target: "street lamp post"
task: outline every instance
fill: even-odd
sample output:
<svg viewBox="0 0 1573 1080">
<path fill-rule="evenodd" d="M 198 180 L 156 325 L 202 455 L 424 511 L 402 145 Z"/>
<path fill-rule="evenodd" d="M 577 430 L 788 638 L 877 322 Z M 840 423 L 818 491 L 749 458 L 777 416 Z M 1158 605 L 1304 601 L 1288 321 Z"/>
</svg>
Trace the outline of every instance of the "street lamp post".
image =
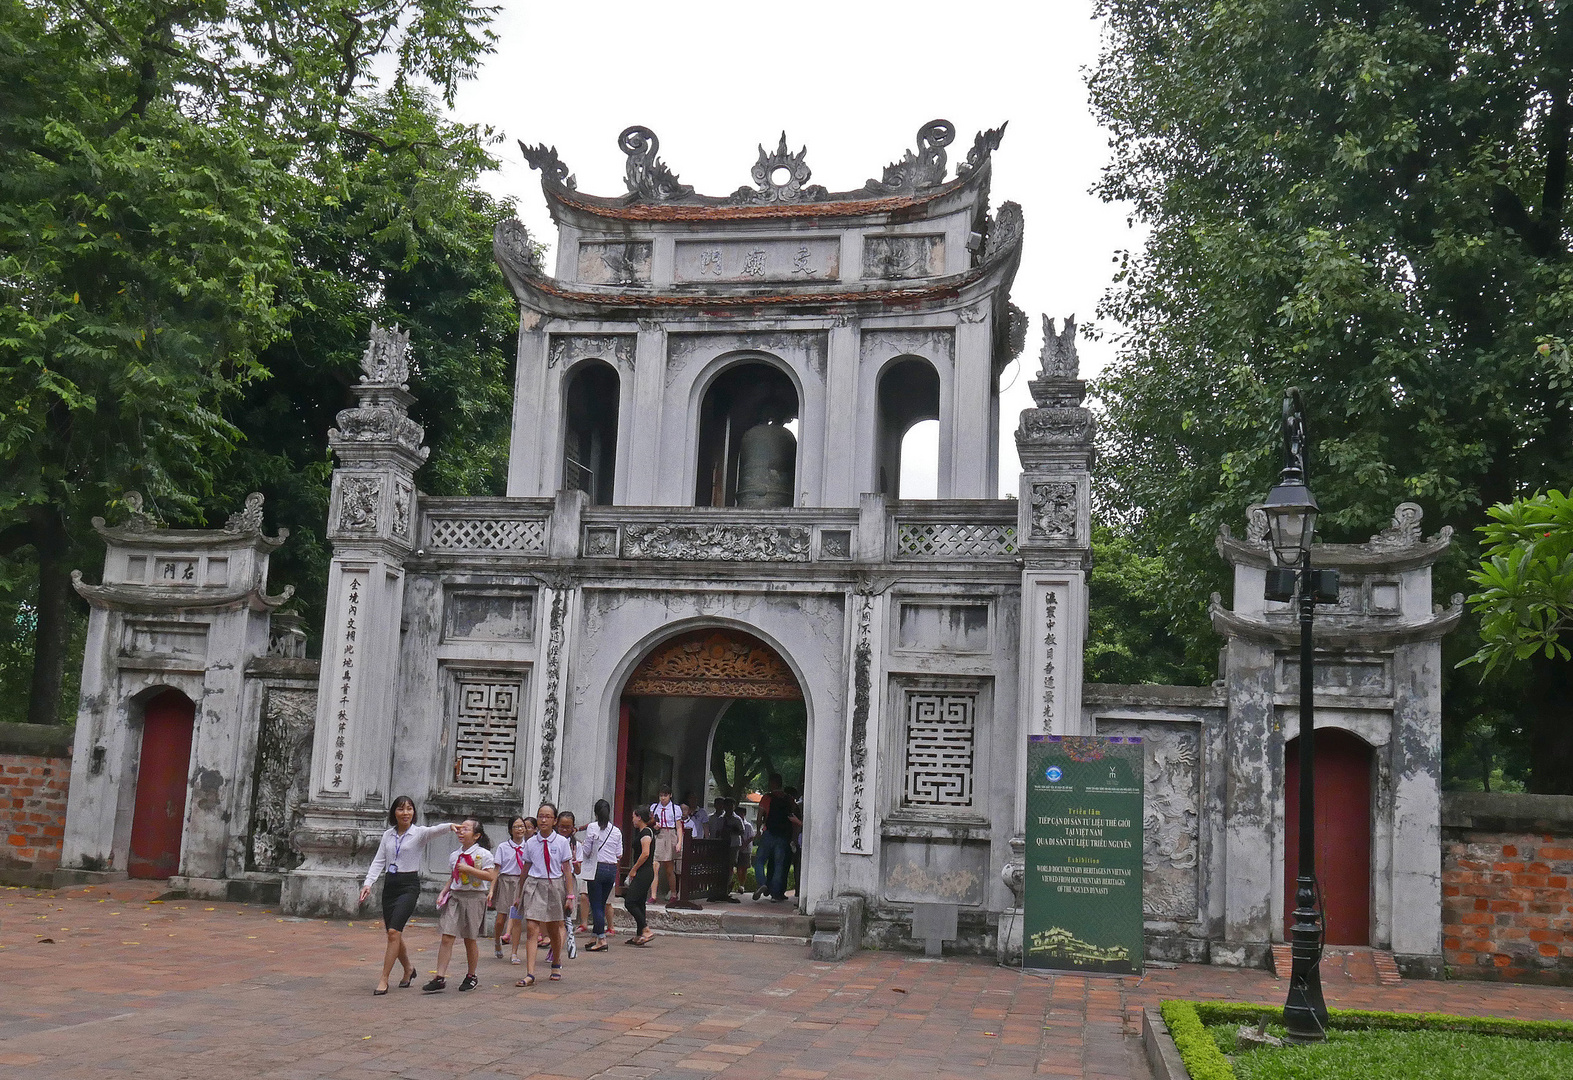
<svg viewBox="0 0 1573 1080">
<path fill-rule="evenodd" d="M 1271 547 L 1277 564 L 1268 571 L 1266 599 L 1280 601 L 1297 600 L 1300 635 L 1298 868 L 1291 938 L 1292 969 L 1283 1018 L 1291 1042 L 1325 1041 L 1327 1014 L 1320 981 L 1323 928 L 1315 874 L 1314 711 L 1314 612 L 1317 602 L 1337 602 L 1338 576 L 1337 570 L 1314 570 L 1311 564 L 1311 548 L 1319 506 L 1307 486 L 1306 445 L 1303 401 L 1298 389 L 1290 388 L 1283 401 L 1284 465 L 1278 482 L 1263 505 L 1268 518 Z"/>
</svg>

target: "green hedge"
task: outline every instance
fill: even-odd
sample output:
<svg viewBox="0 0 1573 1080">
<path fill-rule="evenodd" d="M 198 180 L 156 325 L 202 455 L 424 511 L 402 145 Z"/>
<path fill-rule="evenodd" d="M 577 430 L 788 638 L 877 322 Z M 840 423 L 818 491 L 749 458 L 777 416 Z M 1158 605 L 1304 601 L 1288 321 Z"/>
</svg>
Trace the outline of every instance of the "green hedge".
<svg viewBox="0 0 1573 1080">
<path fill-rule="evenodd" d="M 1160 1011 L 1192 1080 L 1234 1080 L 1235 1074 L 1229 1062 L 1206 1029 L 1195 1004 L 1185 1001 L 1171 1000 L 1162 1002 Z"/>
<path fill-rule="evenodd" d="M 1472 1017 L 1438 1013 L 1403 1013 L 1357 1010 L 1329 1009 L 1328 1027 L 1340 1030 L 1391 1030 L 1396 1031 L 1445 1030 L 1537 1040 L 1573 1040 L 1573 1021 L 1538 1021 L 1488 1017 Z M 1274 1023 L 1282 1021 L 1282 1007 L 1225 1002 L 1171 1003 L 1189 1004 L 1202 1025 L 1231 1023 L 1255 1025 L 1263 1017 Z"/>
</svg>

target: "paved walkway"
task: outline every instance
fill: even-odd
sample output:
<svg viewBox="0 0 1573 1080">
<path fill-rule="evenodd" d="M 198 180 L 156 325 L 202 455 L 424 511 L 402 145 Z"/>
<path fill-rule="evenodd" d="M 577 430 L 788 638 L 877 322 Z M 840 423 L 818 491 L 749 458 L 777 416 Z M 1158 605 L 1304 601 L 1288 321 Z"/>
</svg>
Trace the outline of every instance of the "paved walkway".
<svg viewBox="0 0 1573 1080">
<path fill-rule="evenodd" d="M 186 901 L 151 903 L 147 886 L 129 885 L 55 893 L 0 888 L 0 1076 L 204 1078 L 316 1080 L 549 1078 L 857 1080 L 1043 1076 L 1146 1078 L 1138 1038 L 1141 1007 L 1175 995 L 1281 1003 L 1285 985 L 1265 972 L 1188 966 L 1154 970 L 1144 980 L 1031 975 L 972 960 L 929 961 L 904 954 L 865 952 L 842 964 L 814 963 L 804 947 L 667 936 L 644 951 L 624 947 L 572 961 L 565 982 L 514 990 L 515 969 L 483 952 L 480 990 L 423 997 L 415 988 L 372 998 L 383 937 L 377 921 L 294 921 L 257 906 Z M 1332 1005 L 1573 1019 L 1573 997 L 1565 989 L 1456 983 L 1355 984 L 1328 984 Z M 424 971 L 432 966 L 438 936 L 429 921 L 418 920 L 408 935 Z"/>
</svg>

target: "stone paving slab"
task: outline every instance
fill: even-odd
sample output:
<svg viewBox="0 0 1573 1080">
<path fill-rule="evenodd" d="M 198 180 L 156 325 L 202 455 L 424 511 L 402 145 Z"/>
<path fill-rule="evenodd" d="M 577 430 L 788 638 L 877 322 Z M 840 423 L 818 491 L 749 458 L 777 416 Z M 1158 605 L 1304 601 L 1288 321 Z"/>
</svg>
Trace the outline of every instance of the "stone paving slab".
<svg viewBox="0 0 1573 1080">
<path fill-rule="evenodd" d="M 518 970 L 483 951 L 479 991 L 423 996 L 414 988 L 372 998 L 383 937 L 378 921 L 293 920 L 261 906 L 174 900 L 157 902 L 147 885 L 129 883 L 59 893 L 0 889 L 0 1076 L 196 1078 L 476 1080 L 733 1080 L 936 1080 L 1056 1076 L 1116 1080 L 1149 1076 L 1139 1047 L 1140 1008 L 1175 996 L 1282 1003 L 1285 984 L 1266 972 L 1192 966 L 1154 970 L 1142 979 L 1030 974 L 971 959 L 930 960 L 910 954 L 864 951 L 845 963 L 815 963 L 805 947 L 673 936 L 642 950 L 622 947 L 570 961 L 564 982 L 515 990 Z M 1573 1020 L 1573 997 L 1559 988 L 1409 981 L 1390 986 L 1349 982 L 1327 986 L 1330 1005 Z M 431 920 L 416 920 L 407 936 L 424 973 L 434 962 L 438 936 Z M 452 988 L 463 970 L 461 958 L 450 970 Z"/>
</svg>

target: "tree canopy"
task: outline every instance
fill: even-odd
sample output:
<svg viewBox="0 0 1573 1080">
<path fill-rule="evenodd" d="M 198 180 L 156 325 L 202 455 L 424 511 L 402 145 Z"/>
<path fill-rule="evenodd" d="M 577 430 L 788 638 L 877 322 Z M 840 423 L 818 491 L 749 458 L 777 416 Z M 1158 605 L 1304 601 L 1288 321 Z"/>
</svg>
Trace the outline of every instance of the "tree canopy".
<svg viewBox="0 0 1573 1080">
<path fill-rule="evenodd" d="M 433 459 L 422 480 L 436 491 L 494 490 L 499 480 L 498 411 L 506 397 L 511 302 L 489 259 L 490 225 L 507 211 L 478 190 L 489 134 L 446 122 L 441 107 L 489 48 L 491 10 L 456 0 L 202 0 L 0 1 L 0 365 L 0 582 L 12 587 L 0 613 L 8 642 L 29 631 L 33 653 L 28 719 L 50 723 L 61 713 L 61 685 L 74 619 L 69 569 L 99 562 L 88 523 L 133 487 L 169 523 L 200 524 L 229 510 L 253 487 L 273 497 L 270 514 L 301 530 L 278 562 L 320 585 L 325 549 L 311 530 L 326 516 L 326 431 L 372 317 L 407 324 L 420 357 Z M 374 65 L 388 76 L 380 92 L 371 75 Z"/>
<path fill-rule="evenodd" d="M 1141 250 L 1127 256 L 1101 315 L 1123 325 L 1117 358 L 1095 387 L 1106 412 L 1098 506 L 1171 574 L 1164 611 L 1196 657 L 1211 649 L 1203 598 L 1229 586 L 1212 537 L 1269 489 L 1276 469 L 1276 400 L 1288 384 L 1305 388 L 1312 441 L 1312 476 L 1327 540 L 1360 541 L 1383 527 L 1398 501 L 1418 501 L 1434 526 L 1450 522 L 1467 538 L 1489 508 L 1566 476 L 1573 461 L 1573 368 L 1563 347 L 1573 306 L 1567 223 L 1569 138 L 1573 122 L 1573 6 L 1519 3 L 1266 0 L 1203 4 L 1174 0 L 1104 0 L 1105 46 L 1090 86 L 1095 109 L 1113 133 L 1113 157 L 1098 190 L 1107 199 L 1127 201 L 1149 232 Z M 1449 681 L 1445 703 L 1452 727 L 1472 721 L 1485 700 L 1473 669 Z M 1536 785 L 1543 791 L 1573 785 L 1573 758 L 1536 754 Z M 1473 553 L 1464 549 L 1438 569 L 1441 589 L 1460 588 Z M 1475 647 L 1472 628 L 1446 647 L 1466 655 Z M 1523 715 L 1536 731 L 1566 720 Z"/>
</svg>

